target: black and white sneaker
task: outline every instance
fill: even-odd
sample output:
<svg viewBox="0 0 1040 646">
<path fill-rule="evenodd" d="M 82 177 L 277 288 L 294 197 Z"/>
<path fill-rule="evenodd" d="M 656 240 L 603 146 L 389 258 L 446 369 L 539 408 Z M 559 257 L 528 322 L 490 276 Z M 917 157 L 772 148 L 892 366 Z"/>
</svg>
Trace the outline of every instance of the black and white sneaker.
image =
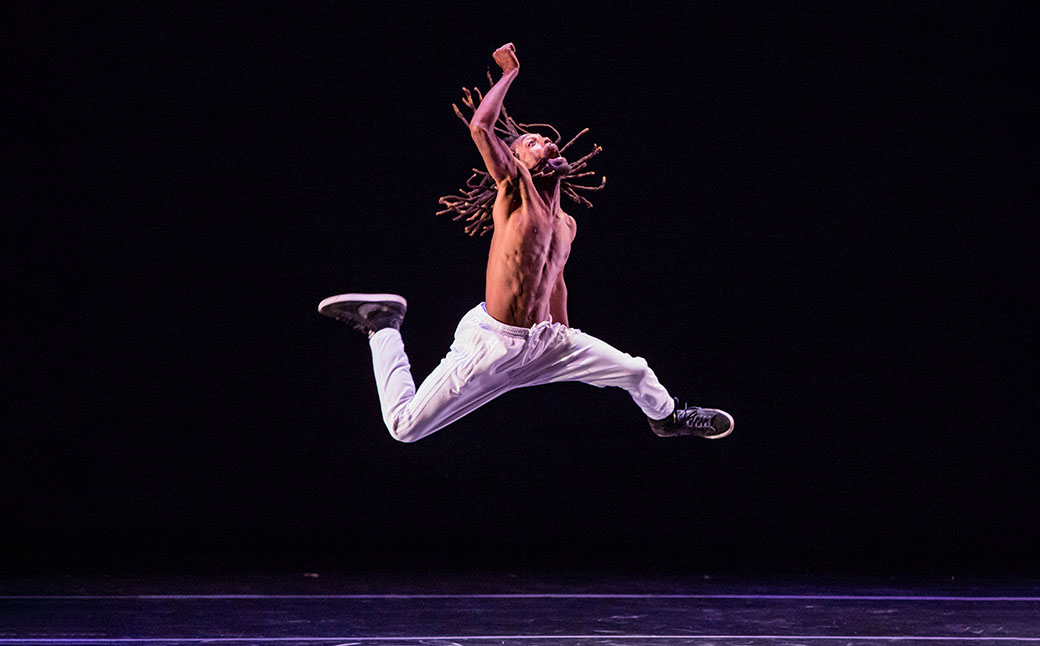
<svg viewBox="0 0 1040 646">
<path fill-rule="evenodd" d="M 375 294 L 354 293 L 334 296 L 324 299 L 318 306 L 318 313 L 349 324 L 357 330 L 370 336 L 379 330 L 389 327 L 399 330 L 407 308 L 406 299 L 396 294 Z"/>
<path fill-rule="evenodd" d="M 675 408 L 672 415 L 662 420 L 649 420 L 651 428 L 656 435 L 663 437 L 690 436 L 700 437 L 708 439 L 720 439 L 732 433 L 734 426 L 733 417 L 724 411 L 716 409 L 693 407 L 680 408 L 676 398 Z"/>
</svg>

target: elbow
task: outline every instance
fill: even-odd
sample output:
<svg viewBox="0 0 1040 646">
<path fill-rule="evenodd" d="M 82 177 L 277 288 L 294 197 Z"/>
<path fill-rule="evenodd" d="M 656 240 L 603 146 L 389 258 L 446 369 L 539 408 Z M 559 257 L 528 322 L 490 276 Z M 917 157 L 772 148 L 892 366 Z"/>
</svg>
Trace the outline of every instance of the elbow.
<svg viewBox="0 0 1040 646">
<path fill-rule="evenodd" d="M 470 134 L 474 141 L 480 142 L 481 141 L 486 141 L 490 138 L 491 130 L 489 125 L 478 123 L 475 119 L 469 125 Z"/>
</svg>

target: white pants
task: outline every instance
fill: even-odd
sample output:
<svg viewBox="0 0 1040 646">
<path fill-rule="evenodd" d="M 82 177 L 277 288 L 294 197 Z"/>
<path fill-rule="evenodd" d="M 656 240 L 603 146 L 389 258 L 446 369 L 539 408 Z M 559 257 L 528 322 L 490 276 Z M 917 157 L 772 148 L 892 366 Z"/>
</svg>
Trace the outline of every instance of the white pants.
<svg viewBox="0 0 1040 646">
<path fill-rule="evenodd" d="M 622 352 L 594 337 L 558 323 L 541 322 L 528 329 L 507 325 L 489 316 L 483 303 L 467 313 L 458 326 L 449 353 L 416 390 L 400 331 L 385 327 L 370 338 L 375 376 L 384 420 L 392 436 L 402 442 L 414 442 L 450 424 L 507 391 L 517 388 L 564 381 L 578 381 L 599 387 L 614 386 L 627 390 L 646 416 L 659 420 L 672 413 L 674 402 L 643 359 Z"/>
</svg>

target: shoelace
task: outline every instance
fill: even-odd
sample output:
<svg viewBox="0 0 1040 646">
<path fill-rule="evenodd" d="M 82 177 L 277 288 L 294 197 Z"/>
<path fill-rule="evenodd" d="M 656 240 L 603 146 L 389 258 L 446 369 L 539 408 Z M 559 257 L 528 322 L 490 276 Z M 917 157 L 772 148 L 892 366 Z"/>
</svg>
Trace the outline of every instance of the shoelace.
<svg viewBox="0 0 1040 646">
<path fill-rule="evenodd" d="M 357 314 L 364 320 L 359 320 L 355 317 L 346 316 L 340 317 L 341 320 L 348 323 L 357 331 L 371 335 L 372 331 L 371 323 L 379 316 L 388 314 L 390 310 L 384 306 L 373 303 L 365 303 L 358 307 Z"/>
<path fill-rule="evenodd" d="M 334 317 L 340 321 L 349 324 L 354 329 L 359 332 L 366 333 L 366 334 L 370 332 L 369 328 L 363 323 L 349 316 L 337 315 Z"/>
<path fill-rule="evenodd" d="M 700 429 L 713 429 L 711 422 L 713 416 L 696 407 L 691 408 L 685 403 L 683 409 L 676 411 L 676 420 L 687 426 Z"/>
</svg>

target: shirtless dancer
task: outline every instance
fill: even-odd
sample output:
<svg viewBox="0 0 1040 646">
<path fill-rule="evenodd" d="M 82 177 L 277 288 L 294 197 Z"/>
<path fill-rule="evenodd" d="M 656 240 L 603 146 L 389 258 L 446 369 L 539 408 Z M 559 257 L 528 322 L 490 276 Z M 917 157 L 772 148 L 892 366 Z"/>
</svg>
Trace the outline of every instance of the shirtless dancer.
<svg viewBox="0 0 1040 646">
<path fill-rule="evenodd" d="M 450 424 L 507 391 L 517 388 L 562 381 L 578 381 L 599 387 L 613 386 L 625 389 L 647 417 L 652 431 L 661 436 L 691 435 L 715 440 L 733 432 L 733 418 L 724 411 L 704 408 L 679 408 L 642 358 L 635 358 L 568 325 L 567 294 L 563 271 L 576 233 L 576 220 L 562 211 L 560 181 L 570 167 L 551 139 L 527 133 L 507 145 L 493 130 L 506 94 L 520 67 L 512 43 L 496 50 L 493 56 L 503 73 L 477 107 L 470 125 L 471 135 L 498 189 L 492 212 L 494 224 L 486 276 L 486 301 L 467 313 L 458 326 L 449 353 L 416 390 L 399 328 L 406 312 L 406 299 L 394 294 L 347 294 L 326 298 L 319 306 L 319 313 L 348 323 L 368 335 L 384 421 L 395 440 L 414 442 Z M 532 178 L 532 172 L 551 169 L 547 176 Z"/>
</svg>

